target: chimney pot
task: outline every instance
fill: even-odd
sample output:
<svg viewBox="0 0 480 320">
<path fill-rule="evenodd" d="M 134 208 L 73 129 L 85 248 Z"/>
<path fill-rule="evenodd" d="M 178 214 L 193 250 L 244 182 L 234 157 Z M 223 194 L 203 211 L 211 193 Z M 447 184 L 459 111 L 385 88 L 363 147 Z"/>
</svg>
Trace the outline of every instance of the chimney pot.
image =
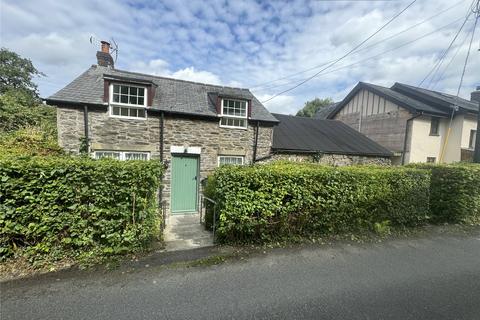
<svg viewBox="0 0 480 320">
<path fill-rule="evenodd" d="M 476 91 L 471 92 L 471 96 L 470 100 L 473 102 L 475 102 L 480 103 L 480 86 L 477 86 L 476 89 Z"/>
<path fill-rule="evenodd" d="M 97 51 L 96 58 L 97 56 L 97 64 L 100 66 L 114 68 L 114 61 L 110 53 L 110 43 L 109 43 L 105 41 L 101 41 L 101 51 Z"/>
<path fill-rule="evenodd" d="M 110 43 L 105 41 L 101 41 L 101 51 L 105 53 L 110 53 Z"/>
</svg>

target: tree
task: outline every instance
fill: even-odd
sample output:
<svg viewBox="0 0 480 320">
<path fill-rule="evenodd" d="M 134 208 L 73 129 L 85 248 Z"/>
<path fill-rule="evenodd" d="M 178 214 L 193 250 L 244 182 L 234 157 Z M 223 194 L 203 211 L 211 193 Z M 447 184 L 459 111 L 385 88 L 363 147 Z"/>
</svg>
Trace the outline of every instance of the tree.
<svg viewBox="0 0 480 320">
<path fill-rule="evenodd" d="M 38 86 L 31 80 L 36 76 L 44 76 L 44 74 L 37 70 L 29 59 L 23 58 L 16 53 L 5 48 L 0 48 L 0 95 L 12 90 L 24 92 L 34 98 L 38 98 Z"/>
<path fill-rule="evenodd" d="M 333 103 L 333 100 L 330 98 L 321 99 L 319 98 L 315 98 L 314 100 L 308 101 L 305 103 L 304 107 L 297 112 L 296 116 L 307 117 L 313 117 L 320 108 L 323 108 Z"/>
</svg>

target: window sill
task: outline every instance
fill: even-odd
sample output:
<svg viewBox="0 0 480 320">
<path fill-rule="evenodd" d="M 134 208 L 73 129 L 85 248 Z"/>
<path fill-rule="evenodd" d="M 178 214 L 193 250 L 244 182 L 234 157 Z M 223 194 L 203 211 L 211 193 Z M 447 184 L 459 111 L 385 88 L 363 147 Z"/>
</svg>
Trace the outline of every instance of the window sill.
<svg viewBox="0 0 480 320">
<path fill-rule="evenodd" d="M 143 117 L 135 117 L 125 116 L 109 115 L 110 118 L 124 119 L 127 120 L 136 120 L 143 121 L 147 120 L 147 117 L 141 118 Z"/>
<path fill-rule="evenodd" d="M 436 136 L 437 137 L 441 135 L 439 134 L 434 134 L 430 133 L 429 136 Z"/>
<path fill-rule="evenodd" d="M 219 125 L 220 128 L 235 129 L 246 130 L 249 128 L 247 127 L 239 127 L 233 126 Z"/>
</svg>

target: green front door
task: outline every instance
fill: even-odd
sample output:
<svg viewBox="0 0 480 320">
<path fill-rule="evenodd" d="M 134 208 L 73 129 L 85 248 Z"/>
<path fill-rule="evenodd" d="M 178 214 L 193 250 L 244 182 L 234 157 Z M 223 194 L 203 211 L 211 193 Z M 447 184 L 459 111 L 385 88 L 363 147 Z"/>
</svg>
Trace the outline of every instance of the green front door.
<svg viewBox="0 0 480 320">
<path fill-rule="evenodd" d="M 178 155 L 180 156 L 172 156 L 172 168 L 171 205 L 172 213 L 192 213 L 197 211 L 197 195 L 198 185 L 197 181 L 198 169 L 198 157 L 184 156 Z"/>
</svg>

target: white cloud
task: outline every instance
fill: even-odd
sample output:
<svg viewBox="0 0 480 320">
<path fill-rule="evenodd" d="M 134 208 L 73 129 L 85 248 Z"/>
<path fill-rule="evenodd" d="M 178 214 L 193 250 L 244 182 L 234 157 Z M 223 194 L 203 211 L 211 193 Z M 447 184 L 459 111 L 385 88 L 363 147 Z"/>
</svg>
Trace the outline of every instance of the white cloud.
<svg viewBox="0 0 480 320">
<path fill-rule="evenodd" d="M 98 48 L 90 44 L 88 40 L 91 35 L 108 40 L 113 37 L 119 45 L 119 57 L 116 65 L 121 69 L 150 73 L 194 81 L 243 87 L 250 87 L 323 64 L 341 56 L 364 39 L 404 7 L 406 1 L 360 1 L 356 2 L 295 0 L 259 3 L 255 1 L 192 0 L 188 1 L 123 2 L 111 0 L 97 1 L 93 0 L 61 2 L 53 0 L 33 1 L 3 0 L 1 14 L 2 45 L 30 58 L 49 77 L 39 80 L 41 95 L 48 95 L 59 89 L 96 61 L 95 54 Z M 376 58 L 317 77 L 296 89 L 283 94 L 266 104 L 272 112 L 295 113 L 308 99 L 330 97 L 339 100 L 359 81 L 368 81 L 383 85 L 390 85 L 397 81 L 417 84 L 430 70 L 459 27 L 460 20 L 442 31 Z M 452 9 L 408 32 L 355 54 L 336 65 L 331 70 L 359 61 L 400 45 L 465 16 L 470 1 L 454 3 L 448 0 L 418 2 L 368 43 L 374 43 L 415 24 L 448 7 Z M 465 41 L 458 55 L 435 86 L 436 90 L 456 91 L 467 46 Z M 260 101 L 296 84 L 321 69 L 318 68 L 271 85 L 253 89 Z M 475 51 L 471 57 L 461 94 L 466 97 L 478 82 L 479 60 Z M 473 24 L 471 19 L 456 44 L 466 37 Z M 479 32 L 474 42 L 478 44 Z"/>
</svg>

